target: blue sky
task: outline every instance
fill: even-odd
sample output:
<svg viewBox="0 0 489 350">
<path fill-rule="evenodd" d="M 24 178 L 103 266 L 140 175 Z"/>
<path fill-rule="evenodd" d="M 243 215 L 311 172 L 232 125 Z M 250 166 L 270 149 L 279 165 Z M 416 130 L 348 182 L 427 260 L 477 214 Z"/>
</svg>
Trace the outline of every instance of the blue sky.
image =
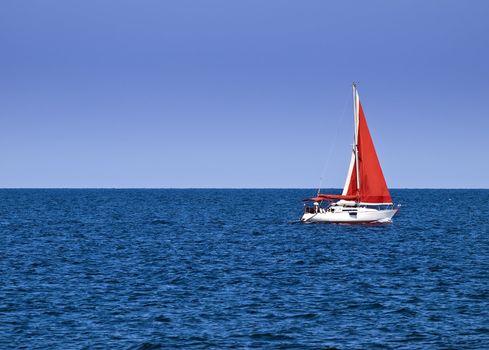
<svg viewBox="0 0 489 350">
<path fill-rule="evenodd" d="M 489 99 L 489 2 L 485 1 L 185 1 L 52 1 L 38 1 L 2 1 L 0 5 L 0 187 L 316 187 L 327 161 L 323 187 L 342 187 L 346 175 L 352 135 L 351 81 L 360 81 L 360 95 L 389 187 L 462 187 L 489 188 L 489 113 L 486 105 Z"/>
</svg>

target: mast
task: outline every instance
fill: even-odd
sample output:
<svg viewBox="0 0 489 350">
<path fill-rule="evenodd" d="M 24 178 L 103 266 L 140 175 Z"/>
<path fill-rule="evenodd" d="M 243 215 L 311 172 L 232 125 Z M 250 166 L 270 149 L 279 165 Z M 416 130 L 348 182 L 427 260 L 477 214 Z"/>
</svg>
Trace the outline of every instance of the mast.
<svg viewBox="0 0 489 350">
<path fill-rule="evenodd" d="M 357 196 L 359 196 L 360 188 L 359 164 L 358 155 L 358 100 L 357 85 L 354 81 L 353 84 L 353 102 L 354 124 L 354 146 L 355 164 L 357 192 Z"/>
</svg>

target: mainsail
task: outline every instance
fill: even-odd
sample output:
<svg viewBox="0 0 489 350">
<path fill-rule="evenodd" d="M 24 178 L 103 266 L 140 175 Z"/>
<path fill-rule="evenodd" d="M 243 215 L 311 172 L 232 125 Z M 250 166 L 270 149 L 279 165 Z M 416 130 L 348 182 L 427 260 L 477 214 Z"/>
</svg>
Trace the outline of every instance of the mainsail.
<svg viewBox="0 0 489 350">
<path fill-rule="evenodd" d="M 355 134 L 355 142 L 352 153 L 352 157 L 344 189 L 342 195 L 350 197 L 355 195 L 358 202 L 376 204 L 391 204 L 392 201 L 376 152 L 369 130 L 368 126 L 362 106 L 360 102 L 358 92 L 355 85 L 353 86 L 354 106 Z"/>
<path fill-rule="evenodd" d="M 319 194 L 317 195 L 325 200 L 353 200 L 360 203 L 367 204 L 392 204 L 392 200 L 378 159 L 359 97 L 355 83 L 353 85 L 354 126 L 355 124 L 354 137 L 354 142 L 350 164 L 346 180 L 343 191 L 341 195 L 333 195 Z"/>
</svg>

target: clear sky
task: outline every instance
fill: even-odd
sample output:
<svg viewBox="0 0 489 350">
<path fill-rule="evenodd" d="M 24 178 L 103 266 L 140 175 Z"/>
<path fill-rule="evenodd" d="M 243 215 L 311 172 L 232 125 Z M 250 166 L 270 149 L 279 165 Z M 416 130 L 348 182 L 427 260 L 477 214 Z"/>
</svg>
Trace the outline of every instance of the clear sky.
<svg viewBox="0 0 489 350">
<path fill-rule="evenodd" d="M 0 2 L 0 187 L 316 187 L 327 161 L 323 187 L 342 187 L 346 175 L 352 142 L 351 81 L 359 81 L 360 96 L 389 187 L 489 187 L 489 1 L 314 1 L 254 0 L 188 1 L 60 0 L 28 1 L 8 0 Z"/>
</svg>

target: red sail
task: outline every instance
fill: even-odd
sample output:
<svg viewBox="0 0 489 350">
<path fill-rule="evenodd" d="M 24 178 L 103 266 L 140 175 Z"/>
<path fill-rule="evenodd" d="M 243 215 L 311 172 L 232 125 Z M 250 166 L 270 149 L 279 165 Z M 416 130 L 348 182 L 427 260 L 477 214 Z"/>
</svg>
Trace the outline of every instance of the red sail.
<svg viewBox="0 0 489 350">
<path fill-rule="evenodd" d="M 360 188 L 357 192 L 357 183 L 356 164 L 353 164 L 351 177 L 346 196 L 356 195 L 360 202 L 369 203 L 393 203 L 383 175 L 383 174 L 374 146 L 368 127 L 361 103 L 358 101 L 359 110 L 358 123 L 358 160 L 359 164 L 358 171 L 360 179 Z"/>
</svg>

